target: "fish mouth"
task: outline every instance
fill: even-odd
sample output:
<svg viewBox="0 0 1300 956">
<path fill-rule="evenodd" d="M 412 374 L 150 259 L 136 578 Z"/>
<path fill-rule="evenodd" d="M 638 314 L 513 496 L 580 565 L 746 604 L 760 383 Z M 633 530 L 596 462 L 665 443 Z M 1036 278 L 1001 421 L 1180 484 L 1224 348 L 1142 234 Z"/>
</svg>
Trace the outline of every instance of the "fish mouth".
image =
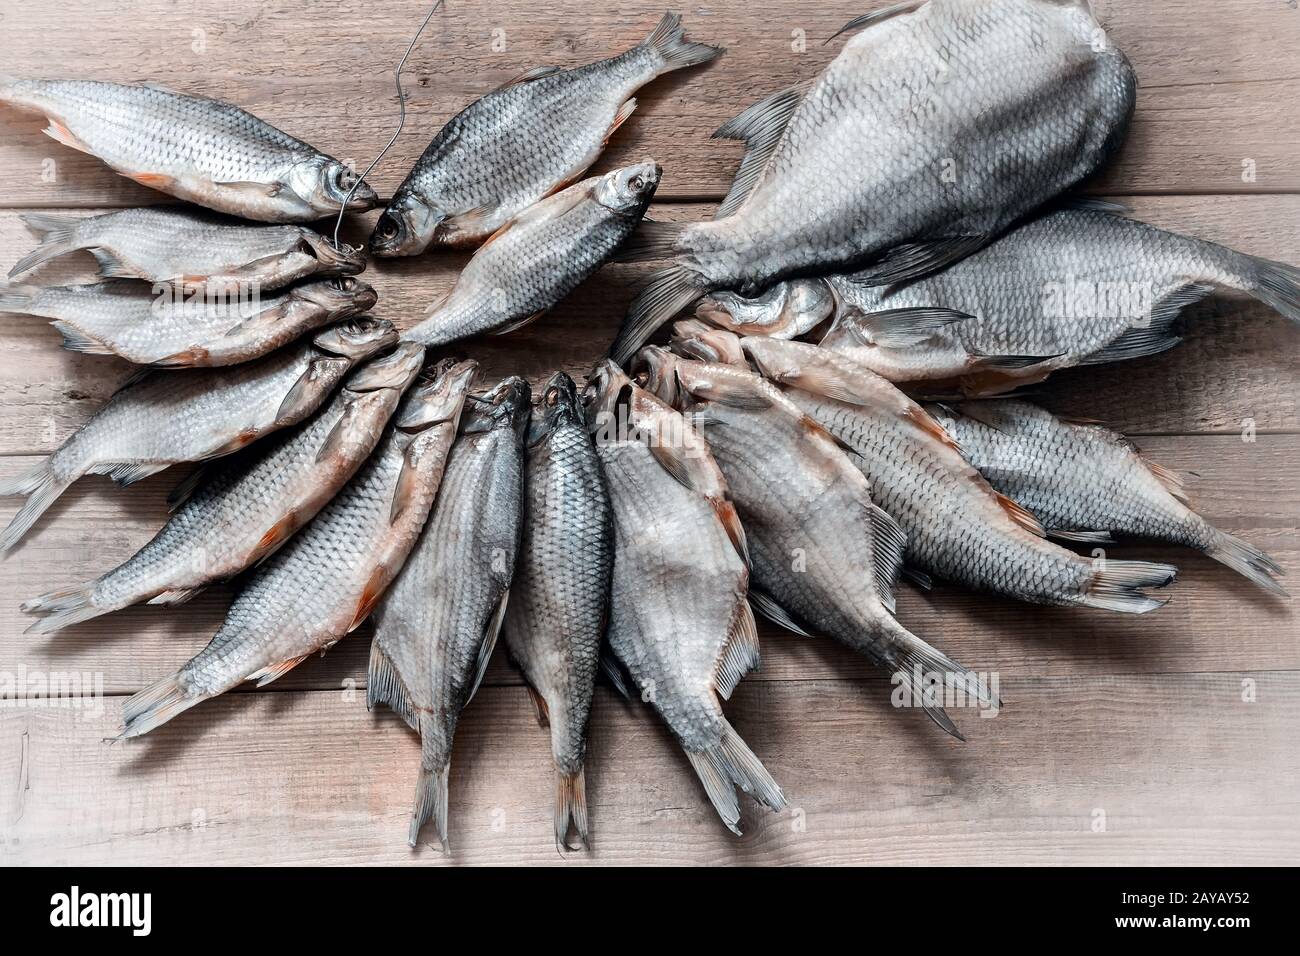
<svg viewBox="0 0 1300 956">
<path fill-rule="evenodd" d="M 392 352 L 369 361 L 354 374 L 345 387 L 351 392 L 366 392 L 390 389 L 405 391 L 418 376 L 423 366 L 425 354 L 424 347 L 412 342 L 400 342 Z"/>
<path fill-rule="evenodd" d="M 315 346 L 325 352 L 358 361 L 395 347 L 399 340 L 399 333 L 393 324 L 387 320 L 367 315 L 361 315 L 353 319 L 333 326 L 318 334 L 313 340 Z"/>
<path fill-rule="evenodd" d="M 337 247 L 323 237 L 314 235 L 304 238 L 300 251 L 316 259 L 320 266 L 318 272 L 329 274 L 349 276 L 360 274 L 366 267 L 365 247 L 354 247 L 344 243 Z"/>
<path fill-rule="evenodd" d="M 438 423 L 455 421 L 460 416 L 472 382 L 478 371 L 478 363 L 472 359 L 460 360 L 443 359 L 430 370 L 431 379 L 422 383 L 408 398 L 395 423 L 396 427 L 410 433 L 422 431 Z"/>
</svg>

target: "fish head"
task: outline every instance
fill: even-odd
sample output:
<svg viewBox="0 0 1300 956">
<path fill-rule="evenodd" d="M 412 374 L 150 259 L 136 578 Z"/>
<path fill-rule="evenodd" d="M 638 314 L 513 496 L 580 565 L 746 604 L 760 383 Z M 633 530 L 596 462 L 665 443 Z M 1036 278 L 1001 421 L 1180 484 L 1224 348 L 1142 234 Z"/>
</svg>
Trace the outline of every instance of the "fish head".
<svg viewBox="0 0 1300 956">
<path fill-rule="evenodd" d="M 806 333 L 831 316 L 835 306 L 834 295 L 828 283 L 820 279 L 801 279 L 775 284 L 756 297 L 744 297 L 731 290 L 717 291 L 706 296 L 697 307 L 696 315 L 707 322 L 740 334 L 759 334 L 792 337 Z"/>
<path fill-rule="evenodd" d="M 683 357 L 744 367 L 747 363 L 740 344 L 740 337 L 727 330 L 710 326 L 698 320 L 689 319 L 676 322 L 673 327 L 673 337 L 669 344 L 670 350 Z"/>
<path fill-rule="evenodd" d="M 399 333 L 390 321 L 363 314 L 351 320 L 334 325 L 316 334 L 312 340 L 315 347 L 323 352 L 348 358 L 355 363 L 392 348 L 398 343 Z"/>
<path fill-rule="evenodd" d="M 683 361 L 681 357 L 659 346 L 648 346 L 641 349 L 633 359 L 632 369 L 641 387 L 672 407 L 679 407 L 679 401 L 683 396 L 680 380 L 678 376 L 678 366 Z"/>
<path fill-rule="evenodd" d="M 443 422 L 456 423 L 460 418 L 471 385 L 478 371 L 478 363 L 473 360 L 442 359 L 432 367 L 406 399 L 395 420 L 396 427 L 405 432 L 415 434 Z"/>
<path fill-rule="evenodd" d="M 346 164 L 327 156 L 316 155 L 297 163 L 289 169 L 284 184 L 305 206 L 321 217 L 338 213 L 346 200 L 351 212 L 363 212 L 379 205 L 379 197 L 365 181 L 358 184 L 359 175 Z M 348 202 L 346 198 L 355 185 L 355 191 Z"/>
<path fill-rule="evenodd" d="M 344 243 L 336 247 L 325 237 L 309 229 L 302 229 L 302 237 L 298 251 L 317 260 L 320 264 L 317 270 L 318 274 L 351 276 L 363 272 L 366 267 L 365 247 L 354 247 Z"/>
<path fill-rule="evenodd" d="M 413 383 L 423 367 L 425 356 L 425 347 L 413 342 L 399 342 L 392 352 L 370 360 L 355 371 L 344 386 L 348 391 L 360 393 L 391 389 L 402 393 Z"/>
<path fill-rule="evenodd" d="M 584 420 L 576 385 L 571 377 L 561 371 L 555 373 L 547 382 L 540 401 L 539 416 L 534 414 L 529 433 L 528 442 L 530 447 L 537 444 L 560 426 L 574 424 L 581 426 Z"/>
<path fill-rule="evenodd" d="M 741 345 L 744 353 L 750 357 L 761 375 L 769 380 L 780 383 L 799 381 L 806 373 L 813 357 L 811 351 L 821 351 L 815 346 L 803 343 L 780 340 L 759 336 L 745 337 Z"/>
<path fill-rule="evenodd" d="M 434 241 L 438 227 L 445 217 L 411 192 L 399 191 L 380 216 L 368 240 L 371 253 L 381 257 L 409 256 L 421 253 Z"/>
<path fill-rule="evenodd" d="M 331 318 L 337 319 L 357 315 L 370 309 L 377 303 L 377 293 L 373 287 L 351 276 L 345 276 L 332 279 L 310 282 L 295 287 L 290 291 L 293 297 L 318 307 Z"/>
<path fill-rule="evenodd" d="M 639 219 L 652 199 L 661 177 L 661 167 L 652 160 L 612 171 L 599 178 L 594 188 L 594 197 L 599 203 L 612 211 Z"/>
<path fill-rule="evenodd" d="M 602 419 L 615 412 L 620 396 L 626 388 L 630 388 L 633 384 L 621 367 L 611 359 L 605 359 L 588 374 L 583 391 L 582 400 L 589 429 L 595 429 Z"/>
</svg>

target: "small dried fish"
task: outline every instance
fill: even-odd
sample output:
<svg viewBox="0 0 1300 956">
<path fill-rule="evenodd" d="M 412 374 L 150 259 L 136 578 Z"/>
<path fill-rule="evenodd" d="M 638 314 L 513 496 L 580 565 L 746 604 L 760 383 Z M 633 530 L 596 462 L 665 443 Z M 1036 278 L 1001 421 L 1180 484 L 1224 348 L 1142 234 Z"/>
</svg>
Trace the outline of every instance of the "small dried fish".
<svg viewBox="0 0 1300 956">
<path fill-rule="evenodd" d="M 589 842 L 584 766 L 586 731 L 608 613 L 613 554 L 613 528 L 605 480 L 571 377 L 559 371 L 548 382 L 528 436 L 523 495 L 523 533 L 503 632 L 510 655 L 524 673 L 535 701 L 540 722 L 549 726 L 557 782 L 554 827 L 557 847 L 567 849 L 571 827 L 585 847 Z"/>
<path fill-rule="evenodd" d="M 466 361 L 446 368 L 436 380 L 416 388 L 405 398 L 375 452 L 357 474 L 317 516 L 253 574 L 232 603 L 223 625 L 205 648 L 176 672 L 137 693 L 125 703 L 123 739 L 143 735 L 192 707 L 251 679 L 260 687 L 278 679 L 313 653 L 323 652 L 362 623 L 398 573 L 420 533 L 439 488 L 446 457 L 475 364 Z"/>
<path fill-rule="evenodd" d="M 235 452 L 268 433 L 295 424 L 313 413 L 356 364 L 395 345 L 398 336 L 390 322 L 364 316 L 317 333 L 312 339 L 248 364 L 216 369 L 147 371 L 133 378 L 51 455 L 24 474 L 0 484 L 0 495 L 22 495 L 28 498 L 0 537 L 0 553 L 11 549 L 39 517 L 74 481 L 86 474 L 105 474 L 125 486 L 178 463 L 202 461 Z"/>
<path fill-rule="evenodd" d="M 0 102 L 44 114 L 49 124 L 45 132 L 62 144 L 100 158 L 116 172 L 149 187 L 209 208 L 256 220 L 275 222 L 308 222 L 339 212 L 358 177 L 348 166 L 237 107 L 219 101 L 146 85 L 136 86 L 88 80 L 46 80 L 0 77 Z M 378 196 L 363 182 L 347 204 L 350 211 L 362 212 L 379 205 Z"/>
<path fill-rule="evenodd" d="M 187 601 L 210 583 L 229 578 L 266 559 L 306 523 L 339 491 L 372 452 L 401 398 L 419 372 L 425 356 L 422 346 L 404 342 L 388 355 L 371 360 L 352 373 L 330 403 L 300 427 L 277 438 L 267 450 L 255 446 L 226 463 L 197 471 L 172 494 L 172 516 L 154 538 L 124 563 L 87 584 L 57 590 L 23 603 L 22 611 L 42 617 L 28 629 L 28 633 L 49 633 L 140 602 L 170 606 Z"/>
<path fill-rule="evenodd" d="M 492 653 L 504 616 L 519 543 L 524 434 L 529 420 L 530 389 L 522 378 L 508 378 L 468 409 L 450 455 L 436 505 L 419 540 L 396 581 L 377 609 L 370 659 L 367 700 L 370 707 L 383 702 L 397 713 L 421 736 L 421 762 L 408 840 L 415 847 L 421 827 L 431 817 L 444 850 L 448 848 L 447 834 L 450 763 L 453 739 L 460 714 L 476 691 Z"/>
<path fill-rule="evenodd" d="M 137 364 L 164 367 L 202 367 L 232 365 L 257 359 L 315 329 L 365 312 L 378 302 L 374 288 L 351 277 L 304 283 L 276 294 L 179 294 L 170 286 L 158 292 L 138 283 L 112 280 L 103 283 L 56 287 L 0 286 L 0 310 L 49 318 L 63 337 L 63 346 L 72 351 L 98 355 L 115 355 Z"/>
<path fill-rule="evenodd" d="M 928 408 L 960 444 L 964 454 L 995 488 L 1038 516 L 1051 535 L 1067 540 L 1106 544 L 1112 541 L 1111 532 L 1163 540 L 1200 550 L 1266 590 L 1282 596 L 1286 593 L 1273 576 L 1284 573 L 1276 561 L 1258 548 L 1216 528 L 1189 508 L 1182 476 L 1143 457 L 1125 437 L 1096 423 L 1059 418 L 1030 403 L 1014 400 L 991 400 Z"/>
<path fill-rule="evenodd" d="M 97 262 L 103 278 L 138 278 L 152 283 L 176 285 L 188 291 L 229 292 L 253 289 L 271 291 L 308 277 L 347 276 L 360 274 L 366 266 L 364 250 L 343 245 L 338 249 L 315 231 L 296 225 L 250 225 L 178 207 L 161 206 L 125 210 L 84 218 L 32 213 L 20 217 L 41 239 L 41 245 L 18 261 L 8 274 L 12 279 L 56 258 L 86 249 Z"/>
<path fill-rule="evenodd" d="M 822 279 L 795 279 L 775 284 L 756 297 L 747 298 L 731 291 L 718 291 L 706 296 L 696 308 L 696 315 L 701 319 L 739 335 L 764 335 L 785 339 L 798 337 L 811 331 L 823 321 L 831 317 L 836 312 L 836 299 L 828 283 Z"/>
<path fill-rule="evenodd" d="M 701 439 L 682 417 L 654 396 L 632 384 L 616 365 L 608 361 L 596 370 L 588 387 L 592 398 L 586 414 L 608 482 L 614 521 L 615 552 L 608 634 L 609 647 L 643 698 L 654 706 L 679 742 L 720 818 L 729 829 L 739 834 L 740 810 L 736 788 L 777 812 L 786 805 L 781 789 L 723 714 L 718 698 L 728 699 L 741 678 L 760 663 L 757 634 L 747 595 L 749 578 L 745 538 L 721 473 Z"/>
<path fill-rule="evenodd" d="M 713 60 L 722 49 L 686 41 L 678 14 L 667 13 L 647 40 L 621 55 L 571 70 L 548 67 L 535 69 L 471 104 L 443 127 L 416 164 L 377 223 L 370 240 L 371 251 L 377 256 L 411 256 L 432 246 L 476 245 L 530 206 L 582 176 L 617 128 L 632 114 L 637 102 L 629 97 L 639 88 L 661 74 Z"/>
<path fill-rule="evenodd" d="M 584 180 L 526 209 L 498 231 L 471 259 L 446 297 L 432 307 L 423 321 L 403 334 L 405 339 L 436 346 L 483 332 L 506 333 L 536 319 L 597 270 L 637 226 L 659 182 L 660 168 L 650 161 Z"/>
</svg>

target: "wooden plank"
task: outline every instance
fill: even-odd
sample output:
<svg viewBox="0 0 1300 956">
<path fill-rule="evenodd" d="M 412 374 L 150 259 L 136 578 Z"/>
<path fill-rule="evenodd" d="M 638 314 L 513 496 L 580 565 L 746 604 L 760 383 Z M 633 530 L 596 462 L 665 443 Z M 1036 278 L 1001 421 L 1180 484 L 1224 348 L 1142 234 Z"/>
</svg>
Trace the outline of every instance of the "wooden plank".
<svg viewBox="0 0 1300 956">
<path fill-rule="evenodd" d="M 1196 552 L 1134 543 L 1111 549 L 1111 556 L 1173 561 L 1182 570 L 1168 606 L 1141 618 L 1084 609 L 1039 608 L 945 586 L 928 595 L 904 586 L 899 592 L 899 617 L 909 627 L 968 666 L 1018 675 L 1088 675 L 1245 669 L 1300 669 L 1300 622 L 1292 601 L 1272 598 Z M 160 475 L 124 492 L 103 479 L 88 479 L 75 486 L 6 563 L 0 579 L 0 663 L 21 662 L 31 669 L 91 671 L 101 676 L 106 694 L 132 692 L 174 669 L 202 647 L 220 625 L 230 591 L 219 587 L 180 609 L 133 608 L 45 638 L 22 634 L 30 620 L 16 610 L 20 602 L 43 591 L 86 581 L 130 556 L 162 525 L 170 479 Z M 1189 478 L 1192 498 L 1209 520 L 1271 552 L 1295 577 L 1300 570 L 1300 486 L 1290 465 L 1300 457 L 1300 435 L 1264 435 L 1251 444 L 1226 436 L 1145 438 L 1143 448 L 1154 460 L 1197 476 Z M 772 680 L 850 678 L 874 673 L 865 660 L 829 642 L 802 639 L 763 626 L 763 669 L 751 679 Z M 335 688 L 365 685 L 369 632 L 364 627 L 324 656 L 303 664 L 279 682 L 285 687 Z M 518 683 L 518 677 L 499 655 L 488 675 L 489 683 Z M 0 478 L 28 465 L 30 458 L 0 458 Z"/>
<path fill-rule="evenodd" d="M 415 737 L 391 713 L 366 714 L 361 693 L 299 692 L 230 696 L 190 712 L 145 739 L 112 745 L 116 700 L 104 700 L 102 712 L 31 703 L 0 707 L 0 859 L 12 864 L 618 864 L 1106 864 L 1286 864 L 1300 851 L 1300 759 L 1293 741 L 1300 710 L 1300 673 L 1228 673 L 1020 679 L 1003 684 L 1010 705 L 992 720 L 958 712 L 969 743 L 948 739 L 916 712 L 891 712 L 886 682 L 744 682 L 726 708 L 731 720 L 783 786 L 792 807 L 776 816 L 749 805 L 743 838 L 734 838 L 718 823 L 676 745 L 648 710 L 599 692 L 592 719 L 587 778 L 594 848 L 591 854 L 558 855 L 551 839 L 552 774 L 547 744 L 522 687 L 484 687 L 458 727 L 450 793 L 451 857 L 426 844 L 413 851 L 404 844 L 419 750 Z"/>
<path fill-rule="evenodd" d="M 1051 406 L 1062 412 L 1104 419 L 1133 434 L 1158 433 L 1241 432 L 1244 419 L 1252 419 L 1257 431 L 1300 430 L 1300 397 L 1293 385 L 1300 373 L 1300 329 L 1250 299 L 1217 297 L 1189 312 L 1190 339 L 1178 349 L 1146 360 L 1063 372 L 1038 391 Z M 62 351 L 57 333 L 39 318 L 6 315 L 0 323 L 0 357 L 7 371 L 0 378 L 0 454 L 28 453 L 51 449 L 90 416 L 130 371 L 126 362 Z M 615 335 L 628 302 L 643 283 L 651 265 L 612 264 L 601 271 L 542 320 L 507 336 L 481 336 L 462 347 L 484 363 L 485 377 L 519 373 L 538 383 L 559 367 L 581 378 L 605 352 Z M 1157 225 L 1220 242 L 1247 253 L 1300 263 L 1300 197 L 1219 197 L 1135 197 L 1134 214 Z M 376 313 L 408 327 L 454 282 L 464 256 L 376 261 L 364 276 L 381 294 Z M 14 211 L 0 211 L 0 270 L 5 271 L 36 244 Z M 93 259 L 81 252 L 50 264 L 29 278 L 44 283 L 93 281 Z M 693 204 L 654 207 L 658 218 L 699 218 L 711 213 L 711 206 Z"/>
<path fill-rule="evenodd" d="M 338 156 L 368 162 L 392 133 L 396 111 L 390 70 L 427 7 L 427 0 L 396 0 L 378 7 L 363 0 L 332 2 L 329 17 L 312 17 L 294 0 L 241 0 L 217 6 L 171 0 L 140 0 L 110 5 L 82 1 L 54 6 L 0 0 L 0 51 L 8 74 L 154 82 L 231 101 Z M 1300 23 L 1286 1 L 1110 0 L 1095 4 L 1110 36 L 1129 55 L 1141 82 L 1131 139 L 1096 187 L 1109 192 L 1274 192 L 1300 189 L 1300 80 L 1289 67 L 1300 39 Z M 665 78 L 640 93 L 638 115 L 617 134 L 601 164 L 606 167 L 653 156 L 666 168 L 662 199 L 718 198 L 725 193 L 739 158 L 739 144 L 710 140 L 709 133 L 752 101 L 814 75 L 838 52 L 842 41 L 821 45 L 843 22 L 885 1 L 842 0 L 803 7 L 776 0 L 742 4 L 689 4 L 679 7 L 692 36 L 728 47 L 727 55 L 707 69 Z M 541 63 L 580 64 L 626 49 L 647 35 L 664 6 L 645 3 L 599 10 L 583 0 L 556 0 L 541 18 L 528 0 L 494 0 L 489 4 L 447 4 L 410 60 L 410 125 L 374 178 L 382 192 L 395 188 L 434 133 L 451 115 L 502 82 Z M 149 192 L 111 174 L 96 160 L 52 144 L 36 119 L 0 109 L 0 164 L 10 172 L 2 199 L 6 205 L 131 205 L 149 201 Z M 1253 181 L 1243 181 L 1243 163 L 1253 163 Z M 51 180 L 45 160 L 56 162 Z"/>
</svg>

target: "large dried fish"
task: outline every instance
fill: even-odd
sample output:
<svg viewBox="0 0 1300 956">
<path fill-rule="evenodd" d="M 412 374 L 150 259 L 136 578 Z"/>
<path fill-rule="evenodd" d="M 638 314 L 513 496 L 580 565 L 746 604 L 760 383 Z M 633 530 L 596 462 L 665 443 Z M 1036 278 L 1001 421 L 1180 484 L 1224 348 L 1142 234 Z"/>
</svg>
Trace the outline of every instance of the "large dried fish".
<svg viewBox="0 0 1300 956">
<path fill-rule="evenodd" d="M 570 377 L 561 371 L 549 380 L 528 436 L 523 497 L 523 532 L 504 629 L 508 650 L 528 681 L 542 723 L 549 725 L 556 780 L 554 828 L 557 847 L 567 849 L 570 829 L 588 846 L 588 824 L 584 766 L 586 731 L 608 613 L 610 581 L 613 562 L 613 532 L 609 501 L 603 473 Z"/>
<path fill-rule="evenodd" d="M 448 789 L 452 742 L 460 714 L 475 693 L 494 648 L 503 620 L 519 542 L 524 432 L 528 425 L 530 390 L 523 378 L 509 378 L 467 410 L 459 437 L 451 451 L 441 491 L 423 533 L 396 582 L 377 608 L 368 679 L 368 705 L 387 704 L 421 735 L 420 768 L 408 840 L 415 847 L 421 826 L 431 818 L 443 847 L 447 849 Z"/>
<path fill-rule="evenodd" d="M 308 222 L 339 212 L 358 176 L 348 166 L 237 107 L 220 101 L 146 85 L 136 86 L 88 80 L 47 80 L 0 77 L 0 102 L 44 114 L 49 124 L 45 132 L 62 144 L 100 158 L 115 171 L 148 187 L 216 210 L 256 220 L 276 222 Z M 377 194 L 363 181 L 347 203 L 351 211 L 364 211 L 379 205 Z"/>
<path fill-rule="evenodd" d="M 593 374 L 588 419 L 608 483 L 614 519 L 615 549 L 608 644 L 644 700 L 652 704 L 677 738 L 720 818 L 729 829 L 739 834 L 740 810 L 736 788 L 776 811 L 785 806 L 784 795 L 766 769 L 724 716 L 718 698 L 728 699 L 741 678 L 760 663 L 757 635 L 747 596 L 749 577 L 744 536 L 721 474 L 701 439 L 680 415 L 653 396 L 632 384 L 612 362 L 606 362 Z"/>
<path fill-rule="evenodd" d="M 171 606 L 188 600 L 210 583 L 229 578 L 265 559 L 309 521 L 348 481 L 373 450 L 403 394 L 421 369 L 425 350 L 412 343 L 404 343 L 388 355 L 371 360 L 351 374 L 338 393 L 317 415 L 264 450 L 254 446 L 229 462 L 198 471 L 172 495 L 173 514 L 153 539 L 125 562 L 87 584 L 57 590 L 23 603 L 22 610 L 42 617 L 27 630 L 46 634 L 140 602 Z"/>
<path fill-rule="evenodd" d="M 277 679 L 315 652 L 323 652 L 363 622 L 403 565 L 423 526 L 437 493 L 464 397 L 476 367 L 471 361 L 446 367 L 436 380 L 414 389 L 403 401 L 375 452 L 357 474 L 317 516 L 253 574 L 232 603 L 223 625 L 205 648 L 176 672 L 135 694 L 124 704 L 125 739 L 145 734 L 192 707 L 251 679 L 261 687 Z"/>
<path fill-rule="evenodd" d="M 711 289 L 733 289 L 752 296 L 780 279 L 874 264 L 871 280 L 885 285 L 934 271 L 986 244 L 1023 215 L 1095 171 L 1118 147 L 1134 106 L 1136 80 L 1126 59 L 1109 41 L 1084 2 L 1053 0 L 931 0 L 908 15 L 897 15 L 903 5 L 882 12 L 885 19 L 850 39 L 840 54 L 804 92 L 784 91 L 748 109 L 715 135 L 747 140 L 748 151 L 731 192 L 713 222 L 655 224 L 645 230 L 641 254 L 673 258 L 673 267 L 656 275 L 631 307 L 613 355 L 624 362 L 663 320 Z"/>
<path fill-rule="evenodd" d="M 1182 476 L 1144 457 L 1123 436 L 1096 423 L 1062 419 L 1030 403 L 1014 400 L 992 400 L 929 408 L 960 445 L 964 454 L 995 488 L 1034 513 L 1054 537 L 1092 543 L 1108 544 L 1112 532 L 1162 540 L 1197 549 L 1272 593 L 1286 594 L 1273 576 L 1283 573 L 1276 561 L 1255 546 L 1218 529 L 1188 507 Z"/>
<path fill-rule="evenodd" d="M 1092 561 L 1047 540 L 1037 518 L 1014 501 L 996 492 L 962 456 L 953 440 L 931 416 L 888 382 L 844 357 L 809 344 L 753 337 L 742 340 L 742 346 L 766 377 L 790 387 L 785 396 L 853 453 L 848 457 L 869 480 L 873 501 L 897 521 L 906 535 L 905 559 L 909 566 L 977 590 L 1047 605 L 1080 605 L 1137 614 L 1163 605 L 1140 589 L 1163 586 L 1174 580 L 1175 569 L 1167 565 L 1118 560 Z"/>
<path fill-rule="evenodd" d="M 364 250 L 342 245 L 339 249 L 313 230 L 297 225 L 251 225 L 179 207 L 160 206 L 125 210 L 83 218 L 36 213 L 23 214 L 22 221 L 41 238 L 41 245 L 18 261 L 9 274 L 11 279 L 56 258 L 80 250 L 87 250 L 97 262 L 103 278 L 135 278 L 154 283 L 177 285 L 189 291 L 274 290 L 310 276 L 358 275 L 366 267 Z"/>
<path fill-rule="evenodd" d="M 721 49 L 684 40 L 679 15 L 668 13 L 645 42 L 618 56 L 567 71 L 552 67 L 534 70 L 471 104 L 443 127 L 399 188 L 374 229 L 369 248 L 378 256 L 410 256 L 433 245 L 452 246 L 477 244 L 528 207 L 581 176 L 594 161 L 614 131 L 630 116 L 637 102 L 629 97 L 639 88 L 664 73 L 712 60 Z"/>
<path fill-rule="evenodd" d="M 585 180 L 532 206 L 514 218 L 473 256 L 446 297 L 432 307 L 423 321 L 403 334 L 405 339 L 436 346 L 485 331 L 504 333 L 536 319 L 597 270 L 636 227 L 657 187 L 661 169 L 649 161 Z"/>
<path fill-rule="evenodd" d="M 0 537 L 0 552 L 11 549 L 39 517 L 74 481 L 86 474 L 106 474 L 124 486 L 178 463 L 202 461 L 235 452 L 262 436 L 300 421 L 315 411 L 355 364 L 394 345 L 398 336 L 391 323 L 364 316 L 323 331 L 304 342 L 244 365 L 214 369 L 149 371 L 132 379 L 52 454 L 24 474 L 0 484 L 0 495 L 22 495 L 28 498 Z"/>
<path fill-rule="evenodd" d="M 352 277 L 304 283 L 282 292 L 262 295 L 254 288 L 250 293 L 178 294 L 170 285 L 159 292 L 139 283 L 112 281 L 94 284 L 52 287 L 0 286 L 0 311 L 47 317 L 61 334 L 65 349 L 95 355 L 115 355 L 137 364 L 165 367 L 199 367 L 232 365 L 256 359 L 312 330 L 367 311 L 378 301 L 374 288 Z"/>
</svg>

